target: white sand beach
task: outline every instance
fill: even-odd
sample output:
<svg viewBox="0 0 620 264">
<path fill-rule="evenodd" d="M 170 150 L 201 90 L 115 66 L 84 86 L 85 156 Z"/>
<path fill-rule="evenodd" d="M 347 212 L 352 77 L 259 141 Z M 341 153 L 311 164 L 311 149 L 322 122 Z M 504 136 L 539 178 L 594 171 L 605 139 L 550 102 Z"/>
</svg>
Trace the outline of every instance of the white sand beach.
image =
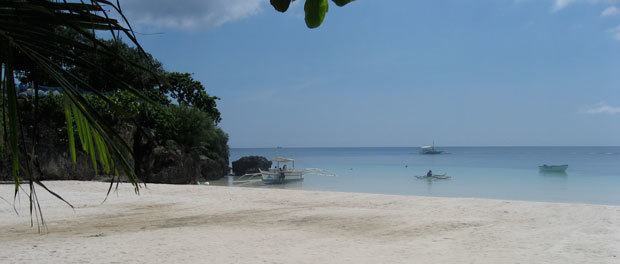
<svg viewBox="0 0 620 264">
<path fill-rule="evenodd" d="M 74 211 L 40 189 L 39 193 L 49 231 L 42 235 L 29 226 L 27 200 L 22 196 L 19 217 L 6 202 L 0 201 L 0 263 L 620 263 L 620 207 L 612 206 L 529 202 L 458 198 L 440 198 L 251 188 L 152 184 L 142 191 L 140 196 L 134 195 L 129 185 L 124 185 L 101 204 L 108 186 L 105 182 L 49 182 L 49 186 L 77 206 Z M 0 195 L 6 199 L 11 196 L 13 185 L 0 185 Z"/>
</svg>

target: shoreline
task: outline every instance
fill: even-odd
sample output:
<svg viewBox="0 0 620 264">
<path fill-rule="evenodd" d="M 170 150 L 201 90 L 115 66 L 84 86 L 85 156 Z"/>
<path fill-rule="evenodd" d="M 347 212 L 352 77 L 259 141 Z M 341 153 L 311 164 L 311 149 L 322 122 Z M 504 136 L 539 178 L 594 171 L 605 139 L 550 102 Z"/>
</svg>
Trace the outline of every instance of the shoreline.
<svg viewBox="0 0 620 264">
<path fill-rule="evenodd" d="M 620 204 L 591 203 L 583 202 L 572 202 L 552 201 L 530 200 L 510 199 L 478 197 L 437 196 L 427 195 L 403 194 L 375 193 L 373 192 L 353 192 L 347 191 L 325 190 L 300 189 L 290 188 L 267 187 L 265 186 L 240 185 L 230 186 L 223 184 L 213 184 L 213 182 L 221 181 L 222 179 L 214 181 L 208 181 L 210 184 L 177 184 L 155 183 L 147 183 L 146 186 L 157 185 L 184 186 L 220 187 L 227 188 L 237 188 L 260 189 L 274 190 L 291 191 L 329 193 L 355 194 L 368 195 L 375 195 L 388 196 L 403 197 L 426 198 L 466 199 L 467 200 L 485 200 L 511 202 L 541 203 L 546 204 L 571 205 L 584 205 L 601 206 L 616 207 L 620 208 Z M 103 181 L 92 181 L 70 180 L 50 180 L 41 182 L 45 183 L 58 182 L 73 182 L 100 183 L 109 184 L 109 182 Z M 0 186 L 13 184 L 13 182 L 0 182 Z M 144 183 L 141 183 L 142 187 L 139 190 L 145 190 Z M 129 185 L 129 182 L 121 182 L 120 185 L 124 184 Z M 23 183 L 20 185 L 28 185 L 28 183 Z M 110 195 L 114 192 L 114 186 L 113 188 Z"/>
<path fill-rule="evenodd" d="M 500 200 L 477 198 L 436 197 L 245 187 L 151 184 L 136 196 L 128 184 L 122 184 L 117 193 L 112 192 L 105 204 L 101 204 L 109 184 L 102 182 L 54 181 L 46 183 L 75 206 L 75 211 L 39 189 L 41 204 L 48 228 L 48 234 L 37 234 L 36 228 L 30 228 L 27 201 L 21 197 L 21 215 L 17 216 L 6 204 L 0 205 L 1 244 L 6 245 L 0 255 L 0 262 L 20 263 L 85 262 L 104 263 L 115 262 L 172 262 L 275 263 L 472 263 L 611 263 L 617 261 L 620 254 L 620 206 Z M 11 185 L 0 185 L 0 197 L 11 193 Z"/>
<path fill-rule="evenodd" d="M 427 195 L 401 194 L 376 193 L 370 192 L 355 192 L 343 191 L 323 190 L 298 189 L 290 188 L 267 188 L 260 186 L 230 186 L 209 184 L 205 186 L 217 187 L 234 188 L 263 189 L 274 190 L 307 192 L 318 193 L 352 194 L 385 196 L 423 198 L 453 199 L 474 200 L 479 200 L 486 201 L 484 200 L 507 202 L 512 202 L 519 203 L 517 202 L 533 203 L 567 205 L 584 205 L 614 207 L 618 207 L 620 210 L 620 205 L 612 204 L 577 202 L 564 202 L 548 201 L 530 200 L 508 199 L 495 198 L 475 197 L 438 196 Z"/>
<path fill-rule="evenodd" d="M 206 185 L 212 187 L 237 188 L 258 189 L 262 189 L 283 191 L 306 192 L 315 193 L 338 194 L 345 194 L 372 195 L 391 197 L 398 198 L 398 197 L 425 198 L 450 199 L 463 200 L 472 200 L 505 202 L 516 203 L 527 203 L 557 205 L 572 205 L 595 206 L 616 207 L 620 210 L 620 205 L 612 204 L 595 203 L 575 202 L 563 202 L 547 201 L 529 200 L 507 199 L 495 198 L 473 197 L 438 196 L 399 194 L 376 193 L 368 192 L 356 192 L 342 191 L 320 190 L 297 189 L 289 188 L 266 188 L 258 186 L 233 186 L 211 185 Z"/>
</svg>

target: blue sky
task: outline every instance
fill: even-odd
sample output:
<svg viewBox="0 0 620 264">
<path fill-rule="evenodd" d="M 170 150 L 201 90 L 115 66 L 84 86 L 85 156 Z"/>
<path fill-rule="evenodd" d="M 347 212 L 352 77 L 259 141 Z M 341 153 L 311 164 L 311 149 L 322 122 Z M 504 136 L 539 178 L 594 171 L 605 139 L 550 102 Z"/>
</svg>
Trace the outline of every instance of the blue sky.
<svg viewBox="0 0 620 264">
<path fill-rule="evenodd" d="M 462 146 L 495 145 L 620 145 L 620 2 L 612 0 L 448 0 L 441 1 L 377 0 L 359 0 L 343 8 L 332 5 L 323 26 L 316 30 L 309 30 L 304 26 L 302 4 L 296 3 L 286 15 L 274 12 L 266 0 L 235 0 L 187 1 L 182 5 L 170 0 L 126 0 L 126 10 L 139 32 L 160 34 L 139 36 L 145 48 L 163 62 L 167 69 L 191 72 L 205 84 L 209 93 L 222 98 L 218 105 L 224 117 L 221 126 L 229 133 L 231 147 L 314 146 L 419 146 L 435 140 L 439 145 Z"/>
</svg>

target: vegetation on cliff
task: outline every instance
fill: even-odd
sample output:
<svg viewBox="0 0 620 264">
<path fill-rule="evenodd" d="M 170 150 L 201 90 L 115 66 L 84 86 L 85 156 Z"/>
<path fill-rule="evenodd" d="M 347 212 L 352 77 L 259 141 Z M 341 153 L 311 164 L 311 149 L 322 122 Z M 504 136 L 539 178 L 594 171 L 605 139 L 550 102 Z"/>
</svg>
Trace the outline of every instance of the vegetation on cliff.
<svg viewBox="0 0 620 264">
<path fill-rule="evenodd" d="M 202 84 L 186 73 L 166 72 L 160 63 L 142 49 L 130 25 L 118 3 L 99 0 L 88 1 L 9 0 L 0 2 L 0 94 L 1 178 L 15 184 L 15 197 L 20 190 L 27 191 L 33 213 L 38 211 L 35 186 L 39 186 L 62 199 L 62 197 L 46 187 L 42 180 L 54 178 L 89 179 L 104 175 L 114 182 L 126 180 L 132 183 L 137 193 L 140 181 L 149 181 L 157 172 L 172 171 L 161 181 L 167 181 L 172 177 L 201 172 L 179 182 L 194 182 L 199 177 L 214 177 L 227 173 L 228 158 L 227 135 L 216 126 L 221 118 L 216 106 L 217 98 L 206 93 Z M 158 159 L 175 161 L 167 163 L 152 161 Z M 26 190 L 21 184 L 24 180 L 29 183 Z M 182 167 L 173 171 L 172 166 Z"/>
</svg>

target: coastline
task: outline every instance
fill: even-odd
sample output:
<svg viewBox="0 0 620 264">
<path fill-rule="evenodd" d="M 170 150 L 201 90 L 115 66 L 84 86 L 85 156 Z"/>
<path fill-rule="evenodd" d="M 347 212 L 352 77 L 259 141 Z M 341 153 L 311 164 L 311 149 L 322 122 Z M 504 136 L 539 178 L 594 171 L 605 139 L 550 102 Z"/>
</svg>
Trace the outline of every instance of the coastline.
<svg viewBox="0 0 620 264">
<path fill-rule="evenodd" d="M 137 196 L 128 184 L 123 184 L 101 205 L 109 184 L 100 182 L 55 181 L 46 183 L 75 206 L 73 210 L 42 190 L 38 192 L 48 228 L 48 234 L 38 234 L 36 228 L 30 228 L 27 198 L 22 194 L 20 215 L 16 215 L 7 203 L 0 204 L 0 243 L 4 245 L 0 257 L 1 263 L 41 263 L 78 262 L 107 263 L 111 262 L 136 263 L 171 262 L 184 263 L 455 263 L 614 263 L 620 258 L 620 206 L 497 200 L 474 198 L 429 197 L 336 192 L 193 185 L 150 184 Z M 0 197 L 12 196 L 12 185 L 0 185 Z"/>
</svg>

